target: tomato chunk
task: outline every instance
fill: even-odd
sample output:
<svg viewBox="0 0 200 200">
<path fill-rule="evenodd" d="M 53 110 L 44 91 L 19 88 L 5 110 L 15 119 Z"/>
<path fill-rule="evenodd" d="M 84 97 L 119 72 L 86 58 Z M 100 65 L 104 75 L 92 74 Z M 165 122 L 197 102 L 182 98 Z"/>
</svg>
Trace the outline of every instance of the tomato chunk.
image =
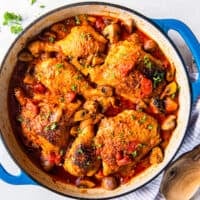
<svg viewBox="0 0 200 200">
<path fill-rule="evenodd" d="M 76 93 L 74 92 L 69 92 L 65 95 L 65 99 L 67 103 L 71 103 L 75 98 L 76 97 Z"/>
<path fill-rule="evenodd" d="M 127 151 L 129 154 L 136 150 L 136 148 L 139 143 L 138 141 L 133 141 L 129 143 Z"/>
<path fill-rule="evenodd" d="M 141 82 L 140 80 L 141 86 L 141 96 L 144 97 L 149 96 L 152 92 L 153 89 L 152 82 L 151 80 L 146 78 L 143 76 L 141 76 Z"/>
<path fill-rule="evenodd" d="M 45 93 L 46 89 L 44 85 L 40 83 L 37 83 L 33 86 L 34 92 L 39 93 L 43 93 L 41 94 Z"/>
<path fill-rule="evenodd" d="M 131 163 L 132 162 L 130 158 L 128 157 L 130 156 L 124 156 L 122 159 L 118 160 L 116 160 L 118 166 L 123 166 Z"/>
<path fill-rule="evenodd" d="M 132 63 L 128 63 L 126 64 L 120 65 L 119 68 L 120 73 L 122 76 L 123 77 L 127 76 L 131 69 L 132 69 L 133 65 Z"/>
<path fill-rule="evenodd" d="M 105 24 L 102 18 L 101 17 L 97 17 L 96 19 L 95 26 L 97 29 L 97 30 L 101 31 L 105 28 Z"/>
<path fill-rule="evenodd" d="M 53 152 L 52 151 L 48 157 L 49 162 L 53 164 L 59 164 L 61 160 L 61 156 L 56 154 Z"/>
</svg>

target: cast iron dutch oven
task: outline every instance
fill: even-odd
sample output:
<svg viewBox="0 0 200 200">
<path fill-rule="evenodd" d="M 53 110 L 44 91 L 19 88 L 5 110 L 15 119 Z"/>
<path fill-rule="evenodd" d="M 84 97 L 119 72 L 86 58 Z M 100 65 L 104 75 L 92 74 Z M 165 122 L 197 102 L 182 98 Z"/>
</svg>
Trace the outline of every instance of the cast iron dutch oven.
<svg viewBox="0 0 200 200">
<path fill-rule="evenodd" d="M 200 78 L 190 84 L 184 63 L 177 50 L 170 40 L 167 35 L 168 30 L 173 29 L 179 32 L 180 34 L 185 40 L 194 58 L 199 70 L 200 68 L 200 46 L 196 38 L 187 26 L 181 22 L 173 19 L 152 20 L 142 15 L 131 9 L 116 5 L 105 3 L 86 2 L 84 3 L 78 3 L 64 6 L 49 12 L 35 21 L 22 32 L 13 43 L 9 49 L 1 65 L 0 80 L 0 127 L 2 140 L 13 158 L 22 170 L 20 176 L 14 176 L 6 172 L 2 165 L 0 167 L 0 177 L 6 182 L 13 184 L 39 184 L 61 194 L 68 196 L 77 198 L 96 199 L 110 198 L 115 197 L 129 193 L 141 187 L 149 182 L 159 174 L 169 163 L 173 158 L 180 146 L 184 138 L 190 117 L 192 101 L 195 101 L 200 93 Z M 166 149 L 163 162 L 158 165 L 149 168 L 126 184 L 122 185 L 113 191 L 108 191 L 101 188 L 93 189 L 82 189 L 60 182 L 56 182 L 49 176 L 35 165 L 33 163 L 24 152 L 16 138 L 11 127 L 8 111 L 8 102 L 7 104 L 9 82 L 17 59 L 17 55 L 31 37 L 32 38 L 39 33 L 45 28 L 56 22 L 60 21 L 68 17 L 78 15 L 81 14 L 85 14 L 108 15 L 119 18 L 125 21 L 131 18 L 135 21 L 136 26 L 157 42 L 160 47 L 171 63 L 173 63 L 176 67 L 176 79 L 181 88 L 179 96 L 180 107 L 179 109 L 177 121 L 177 126 Z"/>
</svg>

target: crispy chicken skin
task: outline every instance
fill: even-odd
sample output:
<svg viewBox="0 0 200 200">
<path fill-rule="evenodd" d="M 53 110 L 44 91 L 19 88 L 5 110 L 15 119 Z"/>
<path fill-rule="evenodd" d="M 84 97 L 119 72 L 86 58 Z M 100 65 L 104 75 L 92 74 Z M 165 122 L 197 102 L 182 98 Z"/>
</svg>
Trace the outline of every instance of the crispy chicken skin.
<svg viewBox="0 0 200 200">
<path fill-rule="evenodd" d="M 60 150 L 63 148 L 65 148 L 68 143 L 69 132 L 66 127 L 62 119 L 58 119 L 57 116 L 58 109 L 53 105 L 42 102 L 35 102 L 31 99 L 25 97 L 21 89 L 15 89 L 15 95 L 17 99 L 21 106 L 21 110 L 20 117 L 21 124 L 23 136 L 27 142 L 31 142 L 30 146 L 41 148 L 42 154 L 47 155 L 51 154 L 53 152 L 58 155 Z"/>
<path fill-rule="evenodd" d="M 105 62 L 103 66 L 101 66 L 101 76 L 91 76 L 91 79 L 95 81 L 99 84 L 111 84 L 114 86 L 116 85 L 120 82 L 121 78 L 125 77 L 129 72 L 133 70 L 137 63 L 139 58 L 142 56 L 141 45 L 138 38 L 136 34 L 132 34 L 131 37 L 126 40 L 122 41 L 120 41 L 117 43 L 112 45 L 105 60 Z"/>
<path fill-rule="evenodd" d="M 64 106 L 68 108 L 68 111 L 72 109 L 73 111 L 77 106 L 77 104 L 73 105 L 74 104 L 67 100 L 70 98 L 69 96 L 80 94 L 86 99 L 92 99 L 101 102 L 102 106 L 108 107 L 109 106 L 113 103 L 113 97 L 109 97 L 103 94 L 101 90 L 97 88 L 93 88 L 81 72 L 77 70 L 74 66 L 65 61 L 58 58 L 49 58 L 38 62 L 34 69 L 35 76 L 39 82 L 40 82 L 49 90 L 51 94 L 51 97 L 47 99 L 54 102 L 56 97 L 59 99 L 63 98 L 66 99 Z M 37 94 L 34 99 L 41 98 L 43 98 L 41 96 Z M 70 103 L 72 104 L 67 104 L 65 103 Z"/>
<path fill-rule="evenodd" d="M 99 168 L 100 166 L 100 160 L 98 160 L 95 149 L 93 143 L 94 132 L 93 127 L 94 126 L 90 125 L 81 130 L 81 132 L 75 140 L 72 145 L 68 152 L 67 151 L 66 156 L 64 164 L 64 169 L 74 176 L 91 176 L 95 174 Z"/>
<path fill-rule="evenodd" d="M 110 49 L 103 65 L 97 68 L 94 68 L 89 71 L 91 80 L 96 83 L 102 85 L 110 85 L 116 88 L 116 93 L 130 100 L 135 103 L 140 99 L 158 95 L 162 90 L 167 83 L 163 80 L 157 85 L 155 85 L 159 88 L 155 90 L 154 80 L 158 77 L 154 77 L 157 72 L 158 75 L 162 73 L 164 78 L 165 70 L 159 60 L 153 57 L 142 49 L 142 45 L 139 39 L 137 34 L 132 34 L 127 40 L 121 41 L 112 45 Z"/>
<path fill-rule="evenodd" d="M 114 117 L 108 118 L 104 118 L 101 122 L 95 138 L 95 144 L 98 148 L 98 151 L 102 159 L 103 169 L 103 174 L 106 176 L 112 173 L 117 172 L 122 166 L 131 165 L 135 165 L 143 157 L 155 146 L 159 144 L 161 140 L 157 121 L 152 117 L 145 113 L 132 110 L 126 110 Z"/>
<path fill-rule="evenodd" d="M 105 50 L 105 45 L 107 41 L 104 37 L 94 30 L 91 26 L 87 25 L 83 25 L 81 26 L 73 27 L 68 35 L 64 38 L 54 43 L 45 42 L 39 41 L 35 41 L 29 44 L 28 48 L 32 54 L 36 56 L 40 53 L 45 51 L 48 52 L 53 52 L 51 51 L 60 52 L 60 50 L 63 54 L 71 58 L 86 58 L 90 56 L 91 55 L 95 55 L 101 53 Z"/>
<path fill-rule="evenodd" d="M 64 54 L 70 56 L 74 58 L 82 58 L 87 57 L 92 54 L 93 55 L 103 52 L 105 48 L 105 44 L 107 43 L 107 40 L 101 35 L 94 30 L 91 26 L 87 25 L 81 25 L 83 26 L 79 26 L 72 28 L 71 32 L 67 37 L 62 40 L 59 41 L 55 44 L 61 47 L 61 48 Z"/>
<path fill-rule="evenodd" d="M 66 94 L 70 92 L 81 93 L 83 93 L 83 96 L 87 96 L 89 90 L 90 92 L 91 88 L 88 83 L 89 82 L 86 82 L 82 74 L 76 70 L 76 68 L 70 64 L 63 60 L 62 60 L 55 58 L 49 58 L 47 59 L 43 61 L 43 60 L 36 65 L 34 69 L 35 71 L 35 76 L 45 87 L 49 89 L 51 93 L 56 94 L 62 94 L 62 95 Z"/>
</svg>

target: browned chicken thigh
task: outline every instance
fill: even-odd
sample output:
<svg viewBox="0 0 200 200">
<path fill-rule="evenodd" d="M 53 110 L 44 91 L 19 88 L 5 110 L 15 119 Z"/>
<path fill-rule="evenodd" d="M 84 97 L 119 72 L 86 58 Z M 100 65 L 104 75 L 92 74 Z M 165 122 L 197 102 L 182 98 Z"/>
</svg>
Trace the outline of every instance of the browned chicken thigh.
<svg viewBox="0 0 200 200">
<path fill-rule="evenodd" d="M 69 131 L 66 126 L 62 118 L 58 118 L 59 113 L 59 108 L 52 105 L 48 103 L 40 102 L 34 102 L 32 99 L 25 97 L 21 89 L 15 89 L 15 95 L 17 99 L 21 106 L 21 111 L 19 117 L 18 117 L 21 123 L 22 131 L 25 143 L 29 146 L 31 146 L 41 150 L 41 158 L 47 160 L 51 160 L 52 165 L 60 163 L 60 151 L 65 148 L 68 143 Z M 54 158 L 52 161 L 52 156 Z"/>
<path fill-rule="evenodd" d="M 107 41 L 104 37 L 97 32 L 89 25 L 80 25 L 82 26 L 73 27 L 70 32 L 66 37 L 61 40 L 57 41 L 54 43 L 47 42 L 41 41 L 35 41 L 29 44 L 28 48 L 33 55 L 37 57 L 39 54 L 45 51 L 48 52 L 61 52 L 70 59 L 78 60 L 82 59 L 83 65 L 90 65 L 92 61 L 97 62 L 95 60 L 101 59 L 101 54 L 104 52 Z"/>
<path fill-rule="evenodd" d="M 121 167 L 129 165 L 135 165 L 143 157 L 155 146 L 159 144 L 161 140 L 157 121 L 152 117 L 145 113 L 132 110 L 125 110 L 116 116 L 102 119 L 98 129 L 97 134 L 95 138 L 95 145 L 98 147 L 99 153 L 102 159 L 103 170 L 103 174 L 107 176 L 108 175 L 118 171 Z"/>
<path fill-rule="evenodd" d="M 100 166 L 100 161 L 97 157 L 95 149 L 93 143 L 94 133 L 93 126 L 91 125 L 82 129 L 80 134 L 76 138 L 68 152 L 66 154 L 64 165 L 64 169 L 74 176 L 91 176 L 95 174 L 99 168 Z"/>
<path fill-rule="evenodd" d="M 91 80 L 96 83 L 102 85 L 110 85 L 116 88 L 117 94 L 126 98 L 130 100 L 135 103 L 144 98 L 148 98 L 152 96 L 155 96 L 162 91 L 166 83 L 164 80 L 165 70 L 161 62 L 153 57 L 142 49 L 142 45 L 139 39 L 137 34 L 132 34 L 127 40 L 121 41 L 112 45 L 110 49 L 103 65 L 97 68 L 94 68 L 89 71 Z"/>
</svg>

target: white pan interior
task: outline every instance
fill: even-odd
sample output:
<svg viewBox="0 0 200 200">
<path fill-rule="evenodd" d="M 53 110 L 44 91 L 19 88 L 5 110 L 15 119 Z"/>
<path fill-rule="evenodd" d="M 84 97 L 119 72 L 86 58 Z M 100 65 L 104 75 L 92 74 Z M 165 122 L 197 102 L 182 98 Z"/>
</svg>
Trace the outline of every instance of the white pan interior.
<svg viewBox="0 0 200 200">
<path fill-rule="evenodd" d="M 190 114 L 191 103 L 190 90 L 187 76 L 182 62 L 176 51 L 166 37 L 154 26 L 142 17 L 136 14 L 122 8 L 114 7 L 107 5 L 97 5 L 93 4 L 87 5 L 83 4 L 83 5 L 80 4 L 73 7 L 69 6 L 63 7 L 46 15 L 27 28 L 15 42 L 9 51 L 3 63 L 0 78 L 0 127 L 5 144 L 16 161 L 27 173 L 37 181 L 42 184 L 53 190 L 63 194 L 75 197 L 88 199 L 92 198 L 96 199 L 101 198 L 107 198 L 129 192 L 142 186 L 156 176 L 171 160 L 175 154 L 183 139 L 187 126 Z M 31 38 L 39 33 L 43 29 L 58 21 L 62 20 L 73 15 L 86 14 L 109 15 L 113 17 L 117 17 L 126 21 L 132 18 L 135 22 L 137 27 L 143 31 L 157 42 L 162 50 L 168 58 L 170 62 L 174 64 L 176 68 L 176 79 L 179 85 L 181 86 L 179 98 L 180 106 L 178 116 L 177 126 L 166 149 L 165 153 L 164 162 L 149 168 L 126 184 L 121 186 L 113 191 L 109 191 L 102 189 L 77 189 L 76 187 L 58 182 L 53 181 L 52 178 L 42 171 L 29 160 L 24 152 L 23 152 L 14 135 L 9 121 L 7 105 L 7 98 L 8 86 L 12 72 L 16 62 L 18 52 L 22 49 L 25 43 Z"/>
</svg>

